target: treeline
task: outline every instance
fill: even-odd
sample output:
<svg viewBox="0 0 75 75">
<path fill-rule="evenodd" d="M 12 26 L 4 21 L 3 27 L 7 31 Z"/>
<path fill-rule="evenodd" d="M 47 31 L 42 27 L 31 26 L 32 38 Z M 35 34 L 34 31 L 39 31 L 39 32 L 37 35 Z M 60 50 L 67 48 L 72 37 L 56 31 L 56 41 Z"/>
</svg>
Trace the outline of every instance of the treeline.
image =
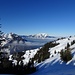
<svg viewBox="0 0 75 75">
<path fill-rule="evenodd" d="M 25 65 L 24 64 L 22 60 L 22 58 L 21 60 L 18 56 L 17 60 L 17 64 L 16 65 L 12 63 L 14 62 L 11 60 L 10 61 L 8 56 L 7 58 L 4 53 L 0 52 L 0 74 L 21 74 L 19 73 L 24 74 L 30 74 L 36 71 L 36 67 L 34 67 L 34 62 L 32 61 L 28 61 L 30 62 Z M 19 63 L 20 61 L 20 65 Z M 21 56 L 21 55 L 20 54 L 20 56 Z M 16 59 L 16 58 L 15 57 L 15 59 Z"/>
<path fill-rule="evenodd" d="M 48 58 L 50 57 L 50 52 L 48 52 L 49 50 L 49 48 L 55 47 L 55 46 L 59 44 L 60 43 L 52 42 L 48 42 L 50 43 L 46 43 L 35 55 L 33 59 L 35 61 L 39 63 L 42 61 L 43 61 Z"/>
</svg>

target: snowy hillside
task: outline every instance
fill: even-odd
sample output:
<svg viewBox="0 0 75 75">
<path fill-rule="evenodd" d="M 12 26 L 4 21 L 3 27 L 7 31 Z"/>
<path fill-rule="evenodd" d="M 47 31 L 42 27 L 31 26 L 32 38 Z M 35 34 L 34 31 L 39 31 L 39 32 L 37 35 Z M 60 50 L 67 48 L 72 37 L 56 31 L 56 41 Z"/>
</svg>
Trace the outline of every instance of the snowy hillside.
<svg viewBox="0 0 75 75">
<path fill-rule="evenodd" d="M 75 40 L 75 37 L 69 37 L 67 38 L 61 39 L 56 41 L 56 43 L 60 43 L 60 44 L 54 47 L 49 49 L 50 55 L 50 57 L 44 61 L 42 61 L 42 62 L 37 64 L 36 67 L 37 65 L 38 70 L 34 73 L 31 75 L 75 75 L 75 44 L 71 45 L 72 41 Z M 73 57 L 71 60 L 66 63 L 62 61 L 60 57 L 60 53 L 59 53 L 62 49 L 65 50 L 65 48 L 67 45 L 68 42 L 70 45 L 71 53 Z M 56 54 L 55 52 L 56 50 Z"/>
<path fill-rule="evenodd" d="M 75 75 L 75 36 L 71 36 L 69 37 L 64 38 L 60 38 L 58 39 L 53 41 L 52 44 L 53 42 L 52 46 L 50 46 L 48 50 L 49 54 L 49 57 L 44 60 L 43 60 L 38 63 L 38 60 L 35 60 L 34 63 L 35 67 L 36 65 L 37 71 L 31 75 Z M 22 60 L 25 66 L 33 57 L 34 59 L 34 57 L 36 54 L 39 55 L 38 52 L 39 54 L 40 50 L 44 51 L 43 52 L 43 53 L 41 51 L 40 55 L 43 55 L 44 54 L 45 57 L 47 54 L 46 52 L 45 54 L 45 50 L 48 49 L 46 48 L 43 46 L 43 47 L 35 49 L 25 51 L 24 53 L 25 54 L 21 56 L 25 59 Z M 61 61 L 61 57 L 60 53 L 63 49 L 64 52 L 67 48 L 67 46 L 69 43 L 69 48 L 71 52 L 72 58 L 72 59 L 67 62 L 66 62 L 62 60 Z M 13 61 L 12 56 L 11 54 L 9 57 L 9 60 L 12 60 L 15 65 L 17 64 L 17 60 L 15 58 Z M 46 49 L 44 50 L 41 49 L 43 49 L 45 48 Z M 40 58 L 38 57 L 37 57 L 38 59 Z M 41 37 L 40 34 L 39 36 Z M 41 59 L 43 58 L 42 56 Z M 20 65 L 20 60 L 19 63 Z M 30 44 L 29 42 L 28 44 Z"/>
</svg>

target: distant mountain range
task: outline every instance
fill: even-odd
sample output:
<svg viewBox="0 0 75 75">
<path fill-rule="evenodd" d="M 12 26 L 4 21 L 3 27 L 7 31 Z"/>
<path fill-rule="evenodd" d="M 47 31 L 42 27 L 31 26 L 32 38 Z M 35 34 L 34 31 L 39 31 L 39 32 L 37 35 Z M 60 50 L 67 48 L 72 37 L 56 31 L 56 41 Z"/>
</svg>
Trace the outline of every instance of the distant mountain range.
<svg viewBox="0 0 75 75">
<path fill-rule="evenodd" d="M 3 37 L 7 40 L 8 40 L 9 43 L 17 42 L 17 43 L 21 42 L 25 43 L 23 42 L 27 41 L 24 37 L 24 39 L 20 36 L 14 33 L 10 33 L 8 34 L 4 34 Z"/>
<path fill-rule="evenodd" d="M 7 46 L 11 47 L 9 48 L 11 52 L 12 50 L 12 53 L 14 49 L 19 51 L 22 50 L 20 51 L 31 49 L 37 48 L 44 45 L 46 43 L 55 39 L 57 39 L 53 36 L 49 36 L 48 34 L 42 33 L 37 34 L 33 35 L 22 35 L 24 36 L 13 33 L 6 33 L 8 34 L 3 34 L 3 37 L 5 40 L 2 44 L 6 46 Z"/>
<path fill-rule="evenodd" d="M 34 41 L 32 42 L 41 42 L 39 41 L 45 42 L 50 41 L 57 38 L 58 37 L 51 36 L 45 33 L 41 33 L 32 35 L 20 35 L 13 33 L 6 33 L 8 34 L 3 34 L 3 39 L 4 37 L 7 41 L 7 43 L 19 43 L 17 44 L 22 43 L 26 43 L 26 41 L 30 42 Z"/>
<path fill-rule="evenodd" d="M 57 38 L 55 36 L 51 36 L 45 33 L 38 33 L 40 34 L 28 35 L 24 35 L 21 37 L 25 38 L 29 38 L 42 39 L 46 39 L 53 38 Z"/>
<path fill-rule="evenodd" d="M 55 36 L 51 36 L 45 33 L 41 33 L 32 35 L 20 35 L 13 33 L 11 33 L 7 34 L 9 33 L 5 34 L 2 36 L 6 38 L 13 39 L 14 37 L 17 38 L 22 38 L 20 37 L 24 38 L 22 37 L 31 38 L 41 39 L 52 38 L 57 38 Z"/>
</svg>

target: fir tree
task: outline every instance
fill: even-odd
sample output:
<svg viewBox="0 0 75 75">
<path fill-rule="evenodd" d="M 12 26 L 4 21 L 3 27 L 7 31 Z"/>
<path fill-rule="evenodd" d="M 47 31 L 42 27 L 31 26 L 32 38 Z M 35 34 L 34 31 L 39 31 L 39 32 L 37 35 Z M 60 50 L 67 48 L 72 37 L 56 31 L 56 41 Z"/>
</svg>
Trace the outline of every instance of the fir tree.
<svg viewBox="0 0 75 75">
<path fill-rule="evenodd" d="M 61 60 L 65 61 L 66 62 L 67 62 L 72 59 L 72 57 L 70 49 L 66 49 L 68 50 L 63 51 L 65 50 L 61 50 L 60 54 Z"/>
</svg>

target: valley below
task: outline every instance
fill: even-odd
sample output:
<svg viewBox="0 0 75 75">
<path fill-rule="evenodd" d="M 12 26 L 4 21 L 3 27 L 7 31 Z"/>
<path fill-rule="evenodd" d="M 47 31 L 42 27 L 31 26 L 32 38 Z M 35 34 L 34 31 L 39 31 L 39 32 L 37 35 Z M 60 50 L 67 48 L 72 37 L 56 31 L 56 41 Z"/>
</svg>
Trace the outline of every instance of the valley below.
<svg viewBox="0 0 75 75">
<path fill-rule="evenodd" d="M 54 41 L 56 38 L 54 39 L 38 39 L 30 38 L 26 38 L 24 39 L 28 40 L 23 43 L 21 42 L 17 43 L 17 41 L 15 41 L 11 43 L 7 43 L 6 46 L 10 46 L 10 47 L 9 50 L 10 48 L 10 53 L 17 52 L 19 52 L 29 50 L 36 49 L 41 47 L 48 42 Z"/>
</svg>

